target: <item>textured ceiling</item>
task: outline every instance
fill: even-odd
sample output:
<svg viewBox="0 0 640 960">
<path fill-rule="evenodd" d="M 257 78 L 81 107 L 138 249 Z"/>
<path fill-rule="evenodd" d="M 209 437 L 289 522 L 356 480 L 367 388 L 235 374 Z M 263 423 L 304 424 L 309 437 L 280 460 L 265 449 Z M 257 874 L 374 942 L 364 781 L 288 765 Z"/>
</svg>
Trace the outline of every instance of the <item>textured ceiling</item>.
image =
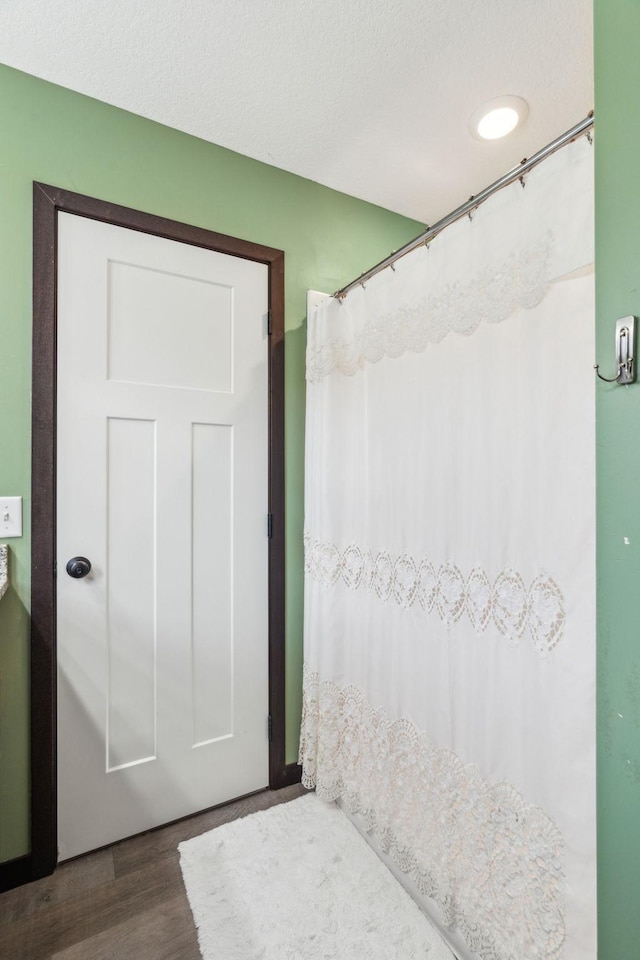
<svg viewBox="0 0 640 960">
<path fill-rule="evenodd" d="M 593 107 L 591 0 L 323 0 L 99 0 L 5 0 L 0 6 L 0 61 L 20 69 L 430 224 L 584 117 Z M 527 123 L 504 141 L 480 142 L 469 136 L 467 121 L 481 101 L 505 94 L 518 94 L 530 103 Z"/>
</svg>

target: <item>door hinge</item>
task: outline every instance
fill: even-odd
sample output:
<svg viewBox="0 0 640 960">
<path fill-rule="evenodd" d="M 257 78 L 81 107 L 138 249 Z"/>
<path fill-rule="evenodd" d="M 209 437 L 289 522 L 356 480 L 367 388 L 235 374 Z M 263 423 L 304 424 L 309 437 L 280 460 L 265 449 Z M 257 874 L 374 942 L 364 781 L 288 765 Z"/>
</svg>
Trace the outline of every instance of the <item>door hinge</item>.
<svg viewBox="0 0 640 960">
<path fill-rule="evenodd" d="M 273 514 L 269 513 L 267 517 L 267 536 L 270 540 L 273 536 Z"/>
<path fill-rule="evenodd" d="M 267 720 L 268 738 L 269 743 L 273 740 L 273 722 L 272 717 L 269 713 Z"/>
<path fill-rule="evenodd" d="M 270 308 L 267 313 L 267 335 L 270 336 L 272 335 L 272 311 Z"/>
</svg>

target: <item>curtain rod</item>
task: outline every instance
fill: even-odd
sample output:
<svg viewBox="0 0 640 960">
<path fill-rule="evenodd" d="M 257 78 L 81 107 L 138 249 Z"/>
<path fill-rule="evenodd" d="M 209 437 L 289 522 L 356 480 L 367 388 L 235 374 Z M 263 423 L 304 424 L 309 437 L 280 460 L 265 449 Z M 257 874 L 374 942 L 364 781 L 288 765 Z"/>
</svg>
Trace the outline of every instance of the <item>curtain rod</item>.
<svg viewBox="0 0 640 960">
<path fill-rule="evenodd" d="M 517 166 L 460 206 L 418 236 L 333 294 L 334 298 L 343 299 L 352 290 L 365 282 L 415 249 L 427 243 L 445 228 L 470 213 L 499 190 L 524 176 L 525 173 L 562 147 L 589 131 L 594 126 L 594 115 L 592 111 L 587 117 L 528 158 L 523 159 Z"/>
</svg>

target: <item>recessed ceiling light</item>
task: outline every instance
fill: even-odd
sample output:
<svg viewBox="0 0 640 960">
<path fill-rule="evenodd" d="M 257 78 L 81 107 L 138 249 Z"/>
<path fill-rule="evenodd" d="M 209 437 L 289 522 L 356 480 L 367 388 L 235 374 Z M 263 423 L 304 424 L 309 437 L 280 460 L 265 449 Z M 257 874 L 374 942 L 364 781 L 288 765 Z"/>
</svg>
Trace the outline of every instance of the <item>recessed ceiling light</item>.
<svg viewBox="0 0 640 960">
<path fill-rule="evenodd" d="M 516 96 L 504 96 L 491 99 L 480 106 L 474 113 L 469 122 L 469 130 L 476 139 L 493 140 L 506 136 L 524 122 L 528 114 L 528 106 L 525 100 Z"/>
</svg>

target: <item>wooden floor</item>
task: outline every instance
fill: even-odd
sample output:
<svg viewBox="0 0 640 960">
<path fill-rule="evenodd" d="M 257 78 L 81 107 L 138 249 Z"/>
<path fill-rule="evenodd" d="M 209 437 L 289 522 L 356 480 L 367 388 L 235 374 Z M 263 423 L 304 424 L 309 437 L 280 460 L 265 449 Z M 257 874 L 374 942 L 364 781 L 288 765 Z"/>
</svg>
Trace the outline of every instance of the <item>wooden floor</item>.
<svg viewBox="0 0 640 960">
<path fill-rule="evenodd" d="M 278 791 L 267 791 L 130 839 L 64 864 L 52 876 L 0 895 L 0 957 L 4 960 L 200 960 L 196 933 L 181 876 L 177 846 L 181 841 L 203 833 L 219 825 L 292 799 L 307 792 L 297 785 Z"/>
</svg>

